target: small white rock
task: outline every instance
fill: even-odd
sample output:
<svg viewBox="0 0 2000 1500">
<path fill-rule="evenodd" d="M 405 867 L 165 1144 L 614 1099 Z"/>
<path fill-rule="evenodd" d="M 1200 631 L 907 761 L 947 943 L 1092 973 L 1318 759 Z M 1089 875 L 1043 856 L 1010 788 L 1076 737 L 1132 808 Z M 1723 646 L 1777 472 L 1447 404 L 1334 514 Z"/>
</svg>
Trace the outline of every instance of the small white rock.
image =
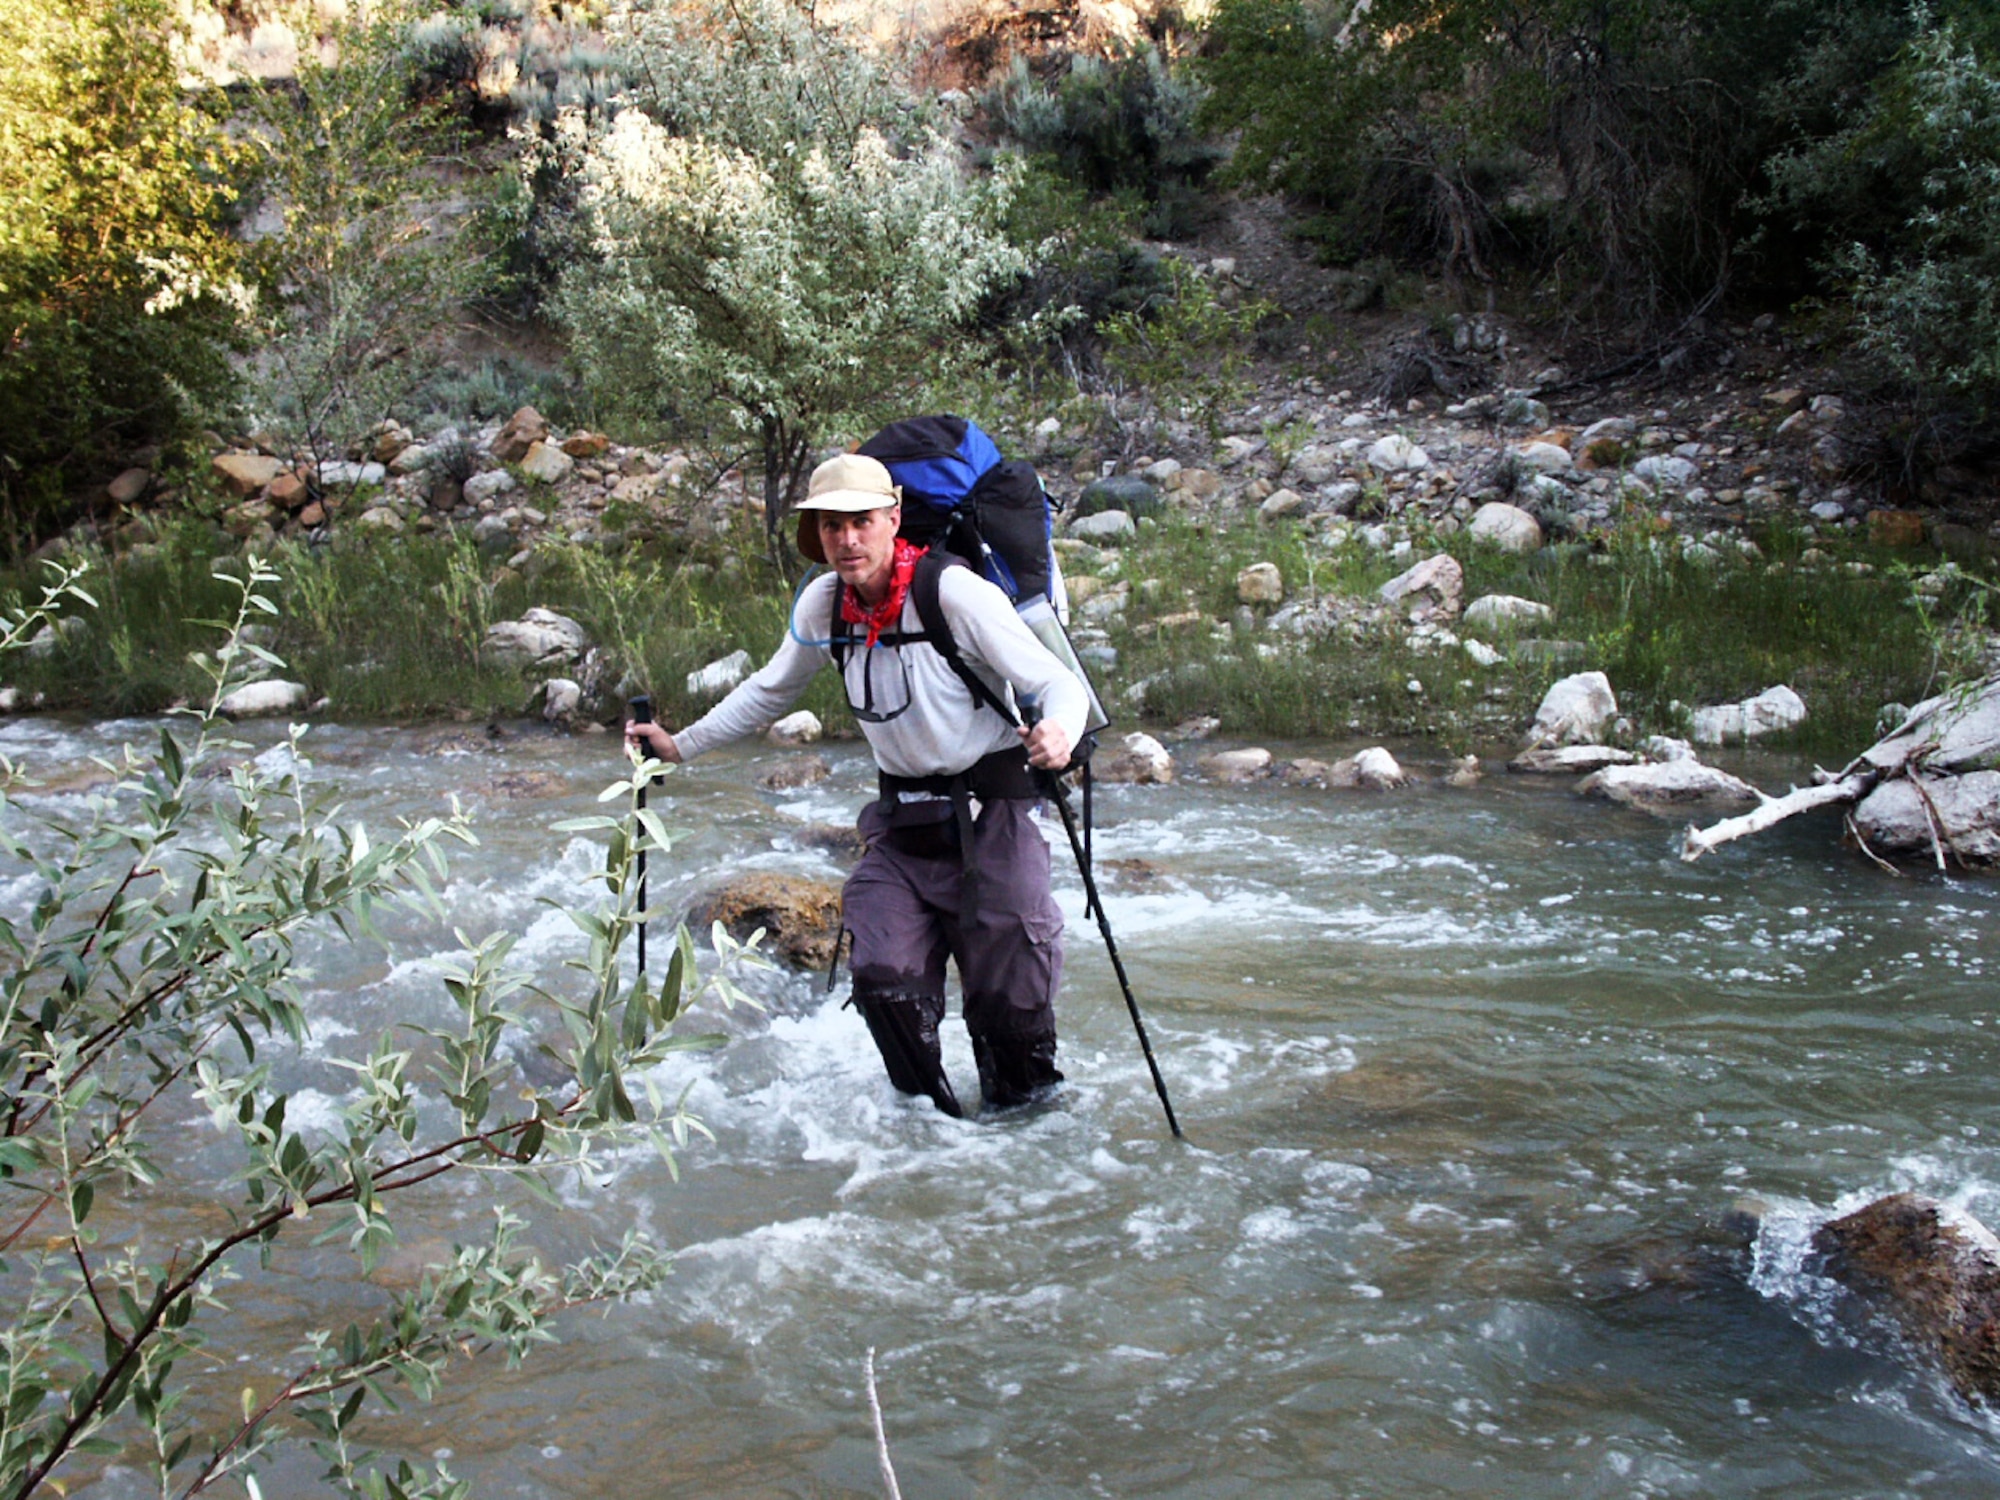
<svg viewBox="0 0 2000 1500">
<path fill-rule="evenodd" d="M 781 718 L 772 724 L 766 735 L 768 741 L 776 745 L 792 747 L 816 743 L 823 736 L 823 726 L 817 715 L 808 710 L 798 710 Z"/>
<path fill-rule="evenodd" d="M 303 684 L 280 680 L 268 680 L 243 685 L 223 697 L 218 704 L 218 709 L 223 715 L 233 718 L 256 717 L 290 712 L 305 707 L 310 701 L 309 691 Z"/>
</svg>

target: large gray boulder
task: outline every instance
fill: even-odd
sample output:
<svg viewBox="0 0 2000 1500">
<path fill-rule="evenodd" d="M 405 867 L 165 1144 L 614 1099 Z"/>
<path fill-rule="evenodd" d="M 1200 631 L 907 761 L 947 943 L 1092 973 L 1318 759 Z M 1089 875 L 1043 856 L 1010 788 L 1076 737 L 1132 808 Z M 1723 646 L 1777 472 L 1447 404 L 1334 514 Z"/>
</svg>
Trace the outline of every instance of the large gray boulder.
<svg viewBox="0 0 2000 1500">
<path fill-rule="evenodd" d="M 1474 539 L 1510 552 L 1525 553 L 1537 551 L 1543 544 L 1543 528 L 1533 515 L 1521 508 L 1501 502 L 1488 502 L 1478 509 L 1468 526 L 1468 534 Z"/>
<path fill-rule="evenodd" d="M 1144 732 L 1125 735 L 1121 750 L 1094 764 L 1093 775 L 1102 782 L 1149 785 L 1170 784 L 1175 778 L 1175 766 L 1172 756 L 1158 740 Z"/>
<path fill-rule="evenodd" d="M 497 623 L 490 627 L 482 644 L 482 656 L 491 664 L 502 667 L 552 669 L 575 663 L 589 645 L 588 635 L 579 623 L 554 611 L 539 606 L 528 609 L 520 620 Z"/>
<path fill-rule="evenodd" d="M 1377 597 L 1413 623 L 1454 619 L 1459 614 L 1463 593 L 1464 576 L 1461 564 L 1447 554 L 1439 554 L 1415 565 L 1381 587 Z"/>
<path fill-rule="evenodd" d="M 1538 709 L 1531 731 L 1530 741 L 1533 746 L 1553 746 L 1601 743 L 1619 711 L 1608 678 L 1600 671 L 1588 671 L 1563 678 L 1551 686 Z"/>
<path fill-rule="evenodd" d="M 1371 467 L 1380 472 L 1390 473 L 1418 471 L 1429 467 L 1432 461 L 1426 451 L 1402 434 L 1391 434 L 1380 439 L 1367 450 L 1366 461 Z"/>
<path fill-rule="evenodd" d="M 1076 519 L 1070 523 L 1067 529 L 1070 536 L 1094 543 L 1115 545 L 1135 535 L 1137 530 L 1132 514 L 1120 509 L 1109 509 Z"/>
<path fill-rule="evenodd" d="M 1554 620 L 1554 612 L 1548 605 L 1521 597 L 1508 595 L 1484 595 L 1466 606 L 1463 617 L 1465 625 L 1471 628 L 1488 630 L 1523 629 Z"/>
<path fill-rule="evenodd" d="M 1273 756 L 1269 750 L 1260 746 L 1214 753 L 1200 758 L 1197 764 L 1203 774 L 1218 782 L 1238 784 L 1260 779 L 1269 773 L 1273 765 Z"/>
<path fill-rule="evenodd" d="M 1807 719 L 1807 708 L 1800 696 L 1788 686 L 1779 685 L 1738 703 L 1705 707 L 1694 710 L 1690 722 L 1690 739 L 1698 745 L 1714 745 L 1751 740 L 1793 728 Z"/>
<path fill-rule="evenodd" d="M 747 676 L 751 669 L 751 657 L 747 650 L 739 649 L 687 675 L 684 685 L 688 694 L 695 697 L 719 696 L 733 688 Z"/>
<path fill-rule="evenodd" d="M 1759 800 L 1756 789 L 1733 775 L 1690 759 L 1676 759 L 1651 763 L 1612 765 L 1589 775 L 1577 788 L 1579 795 L 1594 796 L 1661 816 L 1680 816 L 1693 809 L 1748 806 Z"/>
<path fill-rule="evenodd" d="M 1860 837 L 1876 854 L 1931 857 L 1938 845 L 1967 863 L 2000 864 L 2000 771 L 1973 771 L 1958 775 L 1901 777 L 1878 784 L 1854 809 L 1853 818 Z"/>
<path fill-rule="evenodd" d="M 1943 695 L 1923 701 L 1913 708 L 1896 731 L 1863 753 L 1869 765 L 1891 771 L 1914 756 L 1928 769 L 1943 771 L 2000 769 L 2000 680 L 1988 679 L 1969 692 Z"/>
</svg>

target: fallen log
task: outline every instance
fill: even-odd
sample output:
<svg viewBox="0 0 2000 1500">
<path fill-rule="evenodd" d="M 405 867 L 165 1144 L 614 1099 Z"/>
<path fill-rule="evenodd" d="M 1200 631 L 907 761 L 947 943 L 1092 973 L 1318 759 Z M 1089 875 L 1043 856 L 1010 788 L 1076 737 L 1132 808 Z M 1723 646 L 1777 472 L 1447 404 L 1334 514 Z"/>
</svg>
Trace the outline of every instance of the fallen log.
<svg viewBox="0 0 2000 1500">
<path fill-rule="evenodd" d="M 1971 792 L 1980 772 L 2000 771 L 2000 675 L 1992 675 L 1919 704 L 1896 727 L 1835 774 L 1818 784 L 1767 800 L 1751 812 L 1700 829 L 1690 826 L 1683 840 L 1682 859 L 1692 861 L 1720 845 L 1765 830 L 1803 812 L 1832 805 L 1859 804 L 1880 788 L 1907 781 L 1899 796 L 1913 793 L 1923 814 L 1921 841 L 1890 849 L 1904 854 L 1928 850 L 1942 868 L 1949 853 L 1964 862 L 1991 862 L 1991 850 L 2000 849 L 2000 811 L 1976 805 L 1969 795 L 1951 819 L 1940 814 L 1937 788 L 1945 784 Z M 1870 823 L 1882 796 L 1861 807 L 1859 819 Z"/>
<path fill-rule="evenodd" d="M 1825 806 L 1856 801 L 1875 785 L 1880 773 L 1868 772 L 1844 777 L 1826 784 L 1794 790 L 1784 796 L 1768 798 L 1753 811 L 1729 818 L 1700 830 L 1691 824 L 1685 832 L 1681 857 L 1690 863 L 1720 845 L 1763 831 L 1798 814 Z"/>
</svg>

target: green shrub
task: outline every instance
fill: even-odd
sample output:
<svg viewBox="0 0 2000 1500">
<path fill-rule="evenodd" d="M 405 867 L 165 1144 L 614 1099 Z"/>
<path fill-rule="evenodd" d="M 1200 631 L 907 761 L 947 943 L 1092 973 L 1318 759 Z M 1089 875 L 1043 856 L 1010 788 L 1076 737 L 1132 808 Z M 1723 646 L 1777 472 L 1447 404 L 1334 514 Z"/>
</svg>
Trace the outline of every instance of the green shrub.
<svg viewBox="0 0 2000 1500">
<path fill-rule="evenodd" d="M 573 914 L 583 954 L 551 981 L 509 964 L 510 934 L 458 934 L 460 953 L 440 967 L 451 1023 L 394 1028 L 328 1060 L 347 1081 L 331 1129 L 287 1119 L 289 1095 L 271 1056 L 303 1041 L 310 1021 L 296 982 L 302 939 L 378 939 L 377 916 L 405 905 L 442 926 L 446 844 L 476 842 L 464 816 L 422 819 L 376 841 L 313 790 L 297 731 L 281 770 L 242 759 L 214 705 L 257 655 L 245 627 L 274 608 L 271 573 L 253 565 L 216 582 L 236 596 L 201 671 L 200 710 L 108 762 L 117 786 L 76 817 L 34 812 L 21 768 L 0 762 L 0 861 L 37 891 L 32 909 L 0 913 L 0 1087 L 9 1103 L 0 1166 L 8 1191 L 0 1215 L 0 1337 L 9 1399 L 0 1415 L 0 1492 L 65 1493 L 109 1457 L 144 1472 L 160 1493 L 192 1493 L 230 1476 L 256 1495 L 255 1467 L 275 1442 L 308 1442 L 341 1494 L 462 1497 L 450 1474 L 385 1464 L 357 1442 L 369 1408 L 429 1397 L 475 1345 L 524 1360 L 564 1311 L 655 1287 L 668 1270 L 666 1255 L 637 1233 L 562 1266 L 534 1250 L 522 1213 L 530 1193 L 556 1210 L 555 1186 L 592 1181 L 605 1154 L 655 1148 L 668 1158 L 698 1123 L 647 1088 L 629 1087 L 680 1050 L 718 1040 L 675 1034 L 675 1021 L 701 990 L 739 999 L 725 970 L 702 981 L 684 928 L 660 982 L 624 979 L 620 953 L 638 924 L 636 858 L 669 848 L 658 819 L 636 809 L 650 766 L 609 790 L 622 809 L 558 826 L 606 843 L 603 905 Z M 331 1326 L 289 1328 L 279 1376 L 229 1410 L 194 1398 L 233 1285 L 324 1266 L 328 1253 L 352 1257 L 352 1281 L 327 1288 Z M 415 1285 L 389 1295 L 363 1281 L 396 1245 L 405 1207 L 439 1177 L 478 1181 L 491 1226 L 423 1260 Z M 197 1184 L 208 1214 L 156 1214 L 158 1192 L 185 1150 L 189 1121 L 202 1121 L 235 1156 L 229 1176 Z M 501 1041 L 523 1029 L 547 1037 L 554 1076 L 525 1077 Z M 22 645 L 64 584 L 38 607 L 7 614 L 0 652 Z"/>
<path fill-rule="evenodd" d="M 0 502 L 9 549 L 18 550 L 63 525 L 65 494 L 123 457 L 122 449 L 188 435 L 234 388 L 229 358 L 242 305 L 236 246 L 225 231 L 235 151 L 222 130 L 220 98 L 185 94 L 174 54 L 183 21 L 167 0 L 82 0 L 56 8 L 24 0 L 0 0 L 0 202 Z"/>
<path fill-rule="evenodd" d="M 978 352 L 966 329 L 986 292 L 1023 270 L 1023 256 L 998 230 L 1013 175 L 968 181 L 951 140 L 918 116 L 872 57 L 781 0 L 646 8 L 632 30 L 635 98 L 607 128 L 566 113 L 552 151 L 558 165 L 579 164 L 589 250 L 566 266 L 553 307 L 592 400 L 638 432 L 706 426 L 718 447 L 740 443 L 761 458 L 765 511 L 773 558 L 791 559 L 780 528 L 817 447 L 844 430 L 868 428 L 906 404 L 915 385 L 944 381 Z"/>
<path fill-rule="evenodd" d="M 1199 133 L 1197 122 L 1205 91 L 1193 78 L 1177 72 L 1156 48 L 1145 47 L 1110 62 L 1088 56 L 1076 56 L 1053 88 L 1038 81 L 1018 56 L 1005 79 L 988 94 L 986 104 L 1006 135 L 1031 154 L 1051 159 L 1062 174 L 1095 195 L 1131 194 L 1145 204 L 1144 231 L 1159 238 L 1177 238 L 1193 232 L 1207 210 L 1200 189 L 1224 153 Z"/>
</svg>

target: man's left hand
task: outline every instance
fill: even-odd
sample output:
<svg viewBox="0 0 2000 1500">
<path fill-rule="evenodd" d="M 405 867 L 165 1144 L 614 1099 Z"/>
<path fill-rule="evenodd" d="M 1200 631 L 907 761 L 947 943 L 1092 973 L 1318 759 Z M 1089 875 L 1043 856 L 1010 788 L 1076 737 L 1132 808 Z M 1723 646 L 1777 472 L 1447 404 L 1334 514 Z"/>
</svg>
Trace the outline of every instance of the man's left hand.
<svg viewBox="0 0 2000 1500">
<path fill-rule="evenodd" d="M 1038 769 L 1059 771 L 1068 765 L 1073 747 L 1070 737 L 1059 722 L 1044 718 L 1030 728 L 1021 726 L 1017 730 L 1028 752 L 1030 764 Z"/>
</svg>

